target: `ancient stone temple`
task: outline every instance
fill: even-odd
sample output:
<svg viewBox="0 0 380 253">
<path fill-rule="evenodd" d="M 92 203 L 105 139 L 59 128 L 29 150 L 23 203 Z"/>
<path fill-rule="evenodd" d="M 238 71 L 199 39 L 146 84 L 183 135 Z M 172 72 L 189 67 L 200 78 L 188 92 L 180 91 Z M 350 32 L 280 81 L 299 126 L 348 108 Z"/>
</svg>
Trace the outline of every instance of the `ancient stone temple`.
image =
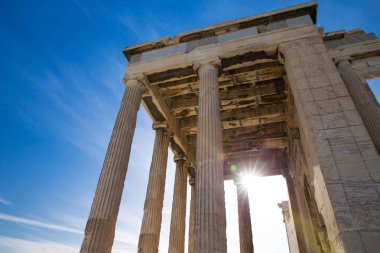
<svg viewBox="0 0 380 253">
<path fill-rule="evenodd" d="M 358 30 L 325 33 L 323 29 L 316 26 L 317 14 L 317 3 L 313 2 L 215 25 L 150 42 L 127 47 L 123 52 L 129 62 L 124 80 L 125 90 L 100 177 L 85 232 L 81 253 L 110 253 L 115 233 L 115 227 L 135 129 L 137 112 L 141 103 L 152 119 L 156 134 L 137 252 L 146 253 L 158 253 L 168 150 L 175 152 L 176 169 L 169 246 L 169 253 L 184 253 L 185 230 L 189 229 L 188 253 L 226 253 L 226 216 L 224 194 L 224 180 L 235 180 L 238 190 L 240 253 L 254 252 L 248 195 L 240 185 L 241 171 L 254 171 L 258 163 L 263 170 L 260 175 L 284 175 L 288 186 L 289 202 L 282 204 L 291 252 L 312 253 L 377 253 L 380 247 L 380 108 L 366 82 L 367 78 L 380 77 L 380 41 L 373 34 Z M 191 184 L 190 227 L 185 228 L 187 183 Z"/>
</svg>

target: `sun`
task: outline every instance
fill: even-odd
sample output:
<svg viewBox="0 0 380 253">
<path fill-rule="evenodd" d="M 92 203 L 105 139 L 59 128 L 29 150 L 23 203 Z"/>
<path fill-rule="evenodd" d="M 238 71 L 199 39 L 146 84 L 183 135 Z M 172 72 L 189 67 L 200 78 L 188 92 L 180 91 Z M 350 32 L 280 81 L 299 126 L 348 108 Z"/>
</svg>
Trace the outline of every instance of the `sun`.
<svg viewBox="0 0 380 253">
<path fill-rule="evenodd" d="M 239 175 L 241 184 L 242 184 L 244 188 L 248 190 L 249 189 L 254 185 L 253 182 L 256 177 L 256 175 L 252 172 L 244 172 Z"/>
</svg>

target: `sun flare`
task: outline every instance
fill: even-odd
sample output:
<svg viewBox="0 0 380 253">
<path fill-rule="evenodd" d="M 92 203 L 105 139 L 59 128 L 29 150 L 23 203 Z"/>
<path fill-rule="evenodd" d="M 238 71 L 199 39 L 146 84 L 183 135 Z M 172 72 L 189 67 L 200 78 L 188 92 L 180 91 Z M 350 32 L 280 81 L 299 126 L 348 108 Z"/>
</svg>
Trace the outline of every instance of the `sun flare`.
<svg viewBox="0 0 380 253">
<path fill-rule="evenodd" d="M 251 188 L 253 186 L 253 182 L 256 176 L 255 174 L 251 172 L 246 172 L 248 173 L 241 173 L 240 176 L 240 180 L 244 188 L 247 189 Z"/>
</svg>

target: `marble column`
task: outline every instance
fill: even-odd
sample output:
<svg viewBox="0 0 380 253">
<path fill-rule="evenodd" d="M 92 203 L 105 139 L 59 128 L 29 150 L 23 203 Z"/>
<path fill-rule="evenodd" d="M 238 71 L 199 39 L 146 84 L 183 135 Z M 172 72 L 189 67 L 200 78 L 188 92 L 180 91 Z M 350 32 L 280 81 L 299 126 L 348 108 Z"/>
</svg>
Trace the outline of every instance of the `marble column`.
<svg viewBox="0 0 380 253">
<path fill-rule="evenodd" d="M 187 184 L 187 164 L 183 156 L 176 155 L 174 158 L 176 165 L 175 180 L 174 184 L 173 199 L 171 217 L 170 233 L 169 240 L 169 253 L 184 253 L 185 236 L 186 218 Z"/>
<path fill-rule="evenodd" d="M 191 193 L 190 208 L 189 227 L 189 232 L 188 249 L 188 253 L 195 253 L 195 214 L 196 210 L 195 205 L 196 205 L 195 200 L 195 178 L 191 177 L 189 179 L 189 183 L 191 187 Z"/>
<path fill-rule="evenodd" d="M 250 211 L 249 201 L 247 189 L 240 183 L 236 183 L 237 190 L 238 210 L 239 231 L 240 247 L 240 253 L 253 253 L 254 251 L 252 236 L 251 222 Z"/>
<path fill-rule="evenodd" d="M 196 228 L 195 245 L 197 253 L 226 253 L 226 220 L 224 190 L 222 137 L 222 133 L 220 113 L 219 90 L 218 76 L 220 61 L 213 62 L 194 66 L 198 73 L 199 79 L 199 99 L 198 116 L 197 149 L 196 200 Z"/>
<path fill-rule="evenodd" d="M 80 253 L 110 253 L 112 248 L 115 232 L 115 226 L 118 213 L 131 150 L 131 146 L 136 124 L 136 119 L 142 96 L 144 89 L 143 81 L 134 79 L 126 80 L 126 88 L 122 100 L 105 158 L 90 212 L 85 231 L 85 236 L 81 248 Z"/>
<path fill-rule="evenodd" d="M 338 63 L 338 69 L 345 83 L 348 90 L 352 97 L 356 107 L 371 138 L 376 148 L 378 153 L 380 153 L 380 108 L 376 99 L 374 95 L 370 89 L 367 83 L 362 81 L 358 75 L 356 74 L 348 60 L 343 60 Z"/>
<path fill-rule="evenodd" d="M 138 253 L 157 253 L 158 251 L 162 216 L 162 212 L 165 186 L 167 161 L 169 140 L 169 136 L 166 127 L 159 125 L 158 126 L 154 124 L 153 128 L 156 130 L 156 134 L 152 158 L 148 183 L 144 208 L 144 212 L 138 245 Z"/>
<path fill-rule="evenodd" d="M 288 168 L 284 168 L 284 175 L 286 180 L 288 192 L 290 207 L 291 212 L 293 217 L 293 221 L 297 243 L 292 243 L 288 241 L 290 250 L 291 253 L 295 252 L 296 253 L 303 252 L 308 253 L 308 246 L 306 242 L 306 233 L 303 232 L 301 213 L 299 205 L 297 201 L 297 195 L 296 190 L 295 183 L 290 173 L 290 167 L 295 172 L 295 155 L 292 148 L 289 152 L 289 167 Z"/>
</svg>

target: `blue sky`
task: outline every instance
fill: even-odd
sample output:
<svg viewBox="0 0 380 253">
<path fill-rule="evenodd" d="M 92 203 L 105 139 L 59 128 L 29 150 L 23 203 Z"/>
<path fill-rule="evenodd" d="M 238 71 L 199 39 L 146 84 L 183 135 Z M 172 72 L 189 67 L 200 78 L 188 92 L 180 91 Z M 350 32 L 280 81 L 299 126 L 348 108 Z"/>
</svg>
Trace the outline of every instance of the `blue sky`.
<svg viewBox="0 0 380 253">
<path fill-rule="evenodd" d="M 77 252 L 83 237 L 82 233 L 89 211 L 107 146 L 124 88 L 121 82 L 127 62 L 121 52 L 124 46 L 147 41 L 228 20 L 243 17 L 297 4 L 304 1 L 250 1 L 246 0 L 194 1 L 117 1 L 81 0 L 45 1 L 1 0 L 0 5 L 0 133 L 0 252 L 6 253 L 65 252 Z M 137 126 L 118 224 L 118 228 L 113 252 L 135 252 L 143 206 L 154 137 L 149 118 L 142 107 L 139 112 Z M 380 4 L 378 0 L 366 0 L 360 1 L 347 0 L 343 1 L 319 1 L 318 26 L 323 26 L 327 32 L 342 29 L 362 28 L 368 32 L 375 32 L 379 37 Z M 174 174 L 174 165 L 170 154 L 169 160 L 160 249 L 166 252 Z M 232 235 L 229 245 L 231 253 L 236 247 L 236 226 L 230 225 L 229 230 Z M 370 81 L 378 98 L 380 97 L 380 81 Z M 282 195 L 283 190 L 279 190 L 275 202 L 287 197 Z M 226 192 L 233 204 L 234 193 Z"/>
</svg>

